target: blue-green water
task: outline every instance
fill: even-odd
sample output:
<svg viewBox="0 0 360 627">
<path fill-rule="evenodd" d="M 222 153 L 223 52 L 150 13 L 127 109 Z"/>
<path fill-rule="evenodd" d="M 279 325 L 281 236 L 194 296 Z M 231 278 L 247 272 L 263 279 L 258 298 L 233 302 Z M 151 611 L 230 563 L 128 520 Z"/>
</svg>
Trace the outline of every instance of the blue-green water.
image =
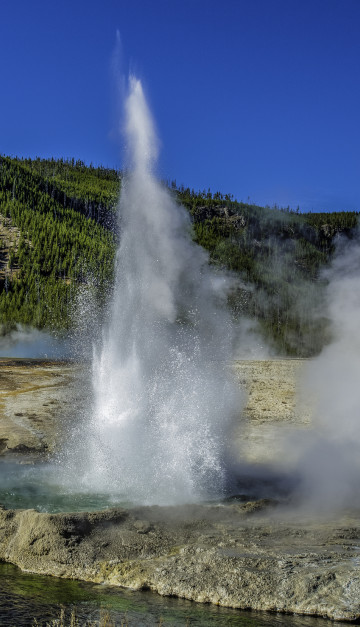
<svg viewBox="0 0 360 627">
<path fill-rule="evenodd" d="M 75 615 L 79 625 L 97 624 L 101 616 L 107 611 L 115 626 L 126 625 L 133 627 L 153 627 L 161 625 L 175 627 L 255 627 L 259 626 L 270 627 L 329 627 L 331 622 L 310 617 L 297 617 L 280 614 L 246 612 L 218 607 L 213 605 L 201 604 L 174 598 L 161 597 L 151 592 L 138 592 L 44 576 L 23 573 L 13 565 L 0 563 L 0 626 L 30 627 L 35 620 L 43 627 L 53 620 L 59 619 L 62 607 L 65 614 L 65 625 L 70 625 L 72 611 Z"/>
<path fill-rule="evenodd" d="M 73 487 L 60 480 L 60 469 L 54 464 L 45 463 L 39 464 L 20 464 L 15 462 L 1 461 L 0 466 L 0 504 L 9 509 L 35 509 L 40 512 L 56 513 L 57 512 L 94 511 L 116 506 L 127 506 L 129 503 L 119 501 L 108 494 L 99 494 L 86 491 L 74 491 Z"/>
<path fill-rule="evenodd" d="M 15 462 L 0 460 L 0 504 L 10 509 L 35 509 L 40 512 L 54 513 L 59 512 L 72 512 L 101 510 L 111 507 L 130 507 L 135 504 L 117 493 L 113 494 L 109 492 L 98 493 L 91 491 L 86 487 L 75 486 L 74 481 L 62 472 L 61 464 L 57 466 L 56 462 L 48 463 L 22 464 Z M 262 477 L 245 477 L 242 483 L 238 482 L 237 488 L 243 500 L 255 500 L 259 498 L 272 497 L 282 500 L 288 487 L 282 478 L 272 476 L 265 481 Z M 228 496 L 227 501 L 234 497 Z"/>
</svg>

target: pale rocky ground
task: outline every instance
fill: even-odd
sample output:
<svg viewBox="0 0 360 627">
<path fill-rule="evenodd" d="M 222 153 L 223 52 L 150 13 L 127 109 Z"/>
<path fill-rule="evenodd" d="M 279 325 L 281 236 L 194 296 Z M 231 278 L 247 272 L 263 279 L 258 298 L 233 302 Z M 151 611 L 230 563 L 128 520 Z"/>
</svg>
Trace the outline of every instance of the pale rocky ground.
<svg viewBox="0 0 360 627">
<path fill-rule="evenodd" d="M 360 527 L 358 511 L 344 513 L 333 519 L 313 519 L 297 518 L 272 498 L 249 497 L 217 504 L 171 507 L 145 507 L 126 510 L 118 508 L 101 512 L 70 514 L 45 514 L 30 510 L 0 510 L 0 560 L 9 561 L 28 571 L 140 589 L 149 588 L 163 595 L 173 595 L 201 602 L 210 602 L 231 607 L 317 615 L 344 621 L 360 619 Z M 80 409 L 87 393 L 81 382 L 81 368 L 73 364 L 1 360 L 0 365 L 0 432 L 3 459 L 16 456 L 20 459 L 37 456 L 41 459 L 56 449 L 67 426 Z M 242 361 L 235 364 L 235 374 L 246 395 L 245 407 L 234 442 L 241 452 L 241 458 L 264 467 L 278 461 L 283 442 L 281 433 L 291 434 L 311 430 L 311 407 L 302 401 L 297 382 L 302 380 L 306 362 L 301 360 Z"/>
<path fill-rule="evenodd" d="M 234 364 L 236 376 L 245 393 L 245 405 L 241 419 L 238 423 L 235 436 L 236 447 L 241 459 L 255 463 L 272 463 L 279 460 L 280 455 L 284 463 L 290 460 L 285 456 L 287 452 L 286 441 L 297 433 L 310 429 L 311 421 L 311 405 L 303 398 L 302 385 L 307 360 L 301 359 L 256 360 L 238 361 Z"/>
<path fill-rule="evenodd" d="M 86 391 L 81 381 L 82 371 L 80 366 L 67 362 L 0 358 L 0 454 L 20 454 L 42 455 L 54 452 L 57 443 L 61 438 L 62 430 L 67 423 L 81 408 L 85 401 Z M 270 461 L 276 457 L 281 434 L 289 430 L 308 428 L 310 421 L 310 408 L 299 403 L 297 386 L 306 360 L 280 360 L 240 361 L 235 362 L 235 375 L 244 392 L 245 400 L 245 407 L 236 432 L 236 445 L 242 457 L 250 461 Z"/>
<path fill-rule="evenodd" d="M 80 408 L 83 399 L 82 386 L 78 384 L 81 376 L 81 368 L 74 364 L 63 362 L 52 362 L 41 360 L 13 359 L 0 359 L 0 455 L 6 456 L 23 455 L 34 457 L 43 457 L 54 452 L 62 437 L 62 432 L 71 416 Z"/>
<path fill-rule="evenodd" d="M 29 510 L 0 510 L 0 560 L 11 562 L 26 571 L 138 589 L 150 589 L 162 595 L 170 595 L 201 602 L 209 602 L 233 608 L 289 612 L 351 621 L 360 618 L 359 519 L 350 518 L 342 521 L 296 522 L 272 519 L 268 503 L 259 501 L 251 503 L 212 506 L 148 507 L 127 510 L 118 508 L 101 512 L 70 514 L 47 514 Z"/>
</svg>

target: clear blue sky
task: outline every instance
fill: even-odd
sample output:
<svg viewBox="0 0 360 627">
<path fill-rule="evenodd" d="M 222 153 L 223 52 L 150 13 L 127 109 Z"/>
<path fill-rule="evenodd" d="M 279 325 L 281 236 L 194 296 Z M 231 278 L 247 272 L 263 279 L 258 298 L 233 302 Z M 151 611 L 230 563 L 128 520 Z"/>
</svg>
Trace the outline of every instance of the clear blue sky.
<svg viewBox="0 0 360 627">
<path fill-rule="evenodd" d="M 112 69 L 117 29 L 121 38 L 121 70 L 126 76 L 131 69 L 142 80 L 155 118 L 162 145 L 158 176 L 198 189 L 209 188 L 260 204 L 300 206 L 301 210 L 360 210 L 360 0 L 97 0 L 48 1 L 42 0 L 3 0 L 0 7 L 1 68 L 0 79 L 0 152 L 18 156 L 73 157 L 110 166 L 121 166 L 121 142 L 118 132 L 117 90 Z"/>
</svg>

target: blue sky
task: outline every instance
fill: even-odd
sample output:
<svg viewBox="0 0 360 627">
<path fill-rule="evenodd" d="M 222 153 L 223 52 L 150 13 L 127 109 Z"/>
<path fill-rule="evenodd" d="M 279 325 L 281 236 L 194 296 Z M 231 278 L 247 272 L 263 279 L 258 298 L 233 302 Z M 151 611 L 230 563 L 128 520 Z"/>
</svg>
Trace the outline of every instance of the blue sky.
<svg viewBox="0 0 360 627">
<path fill-rule="evenodd" d="M 117 65 L 125 76 L 131 71 L 142 80 L 156 123 L 161 142 L 159 176 L 193 188 L 231 193 L 239 200 L 311 210 L 360 210 L 360 0 L 98 0 L 65 0 L 61 2 L 37 0 L 3 0 L 0 9 L 0 37 L 2 52 L 0 83 L 0 152 L 18 156 L 73 157 L 110 166 L 121 166 L 121 138 L 119 132 L 119 92 L 113 69 L 117 29 L 120 33 L 121 43 Z"/>
</svg>

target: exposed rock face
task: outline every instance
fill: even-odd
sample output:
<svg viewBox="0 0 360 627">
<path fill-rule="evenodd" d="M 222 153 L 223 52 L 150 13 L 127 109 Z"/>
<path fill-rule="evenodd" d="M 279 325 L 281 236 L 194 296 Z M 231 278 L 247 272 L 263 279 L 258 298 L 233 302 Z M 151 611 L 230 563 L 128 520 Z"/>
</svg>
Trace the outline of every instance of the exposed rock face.
<svg viewBox="0 0 360 627">
<path fill-rule="evenodd" d="M 213 206 L 197 206 L 193 213 L 193 217 L 196 222 L 201 222 L 207 220 L 211 220 L 214 218 L 218 218 L 230 223 L 235 230 L 239 230 L 245 227 L 247 222 L 245 216 L 236 212 L 232 211 L 232 209 L 226 206 L 220 207 L 215 205 Z"/>
<path fill-rule="evenodd" d="M 360 617 L 360 572 L 358 568 L 360 536 L 360 528 L 352 519 L 342 523 L 302 524 L 280 523 L 258 514 L 252 514 L 252 504 L 234 505 L 225 506 L 201 506 L 170 508 L 151 507 L 132 510 L 115 509 L 102 512 L 74 514 L 40 514 L 33 510 L 13 511 L 0 510 L 0 559 L 11 562 L 28 571 L 139 589 L 149 588 L 163 595 L 173 595 L 201 602 L 210 602 L 228 607 L 291 612 L 324 616 L 334 619 L 353 620 Z M 260 502 L 255 509 L 259 512 L 264 504 Z"/>
<path fill-rule="evenodd" d="M 17 252 L 21 234 L 19 229 L 12 224 L 12 220 L 10 218 L 0 214 L 0 243 L 1 247 L 0 262 L 0 285 L 4 284 L 6 277 L 10 280 L 14 278 L 19 271 L 19 268 L 9 264 L 10 254 L 12 252 Z"/>
</svg>

